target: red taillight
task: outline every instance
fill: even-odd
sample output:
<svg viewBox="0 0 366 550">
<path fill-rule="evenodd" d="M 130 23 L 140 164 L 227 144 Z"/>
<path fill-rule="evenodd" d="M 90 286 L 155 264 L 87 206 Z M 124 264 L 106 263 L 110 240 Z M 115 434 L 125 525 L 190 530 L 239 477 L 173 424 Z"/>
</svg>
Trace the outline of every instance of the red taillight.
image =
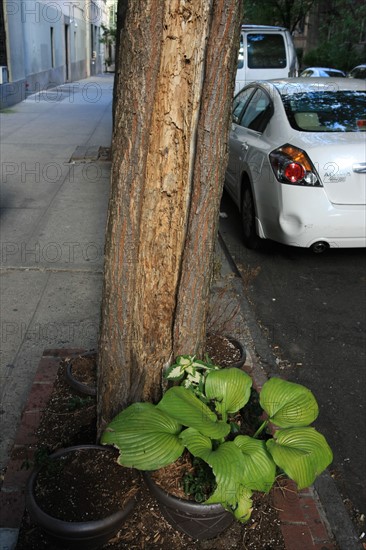
<svg viewBox="0 0 366 550">
<path fill-rule="evenodd" d="M 316 170 L 305 151 L 289 144 L 287 144 L 269 153 L 269 157 L 272 168 L 278 181 L 282 183 L 306 186 L 322 186 Z"/>
<path fill-rule="evenodd" d="M 296 183 L 304 178 L 305 174 L 306 173 L 304 168 L 301 164 L 293 162 L 287 165 L 284 169 L 283 173 L 286 178 L 292 183 Z"/>
</svg>

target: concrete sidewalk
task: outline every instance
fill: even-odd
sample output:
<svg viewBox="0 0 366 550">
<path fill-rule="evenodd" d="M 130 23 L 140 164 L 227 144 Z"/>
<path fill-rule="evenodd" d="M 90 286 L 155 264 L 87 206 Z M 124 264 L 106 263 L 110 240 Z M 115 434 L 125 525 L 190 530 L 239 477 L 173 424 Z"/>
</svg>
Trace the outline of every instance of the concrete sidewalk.
<svg viewBox="0 0 366 550">
<path fill-rule="evenodd" d="M 102 278 L 104 235 L 109 191 L 109 163 L 97 159 L 99 146 L 107 147 L 111 144 L 113 75 L 104 75 L 65 85 L 30 96 L 27 100 L 0 113 L 1 137 L 1 209 L 0 213 L 1 243 L 1 369 L 1 423 L 0 468 L 5 466 L 23 407 L 25 403 L 38 365 L 44 349 L 50 347 L 83 347 L 89 349 L 97 345 Z"/>
</svg>

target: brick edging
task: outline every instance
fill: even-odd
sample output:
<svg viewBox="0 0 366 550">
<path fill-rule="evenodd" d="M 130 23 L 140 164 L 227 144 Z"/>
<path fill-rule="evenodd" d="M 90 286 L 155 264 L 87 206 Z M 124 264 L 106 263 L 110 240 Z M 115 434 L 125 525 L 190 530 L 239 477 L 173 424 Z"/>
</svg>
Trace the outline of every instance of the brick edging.
<svg viewBox="0 0 366 550">
<path fill-rule="evenodd" d="M 37 441 L 35 434 L 43 411 L 51 395 L 58 371 L 61 359 L 86 351 L 79 349 L 65 349 L 49 350 L 45 349 L 40 361 L 25 405 L 22 413 L 20 422 L 10 454 L 0 493 L 0 530 L 19 532 L 25 508 L 25 494 L 27 481 L 32 471 L 32 463 Z M 1 548 L 9 548 L 12 546 L 2 543 Z"/>
<path fill-rule="evenodd" d="M 287 550 L 308 550 L 312 548 L 322 550 L 335 550 L 337 547 L 331 536 L 326 522 L 321 511 L 321 505 L 312 487 L 297 492 L 296 484 L 291 480 L 287 479 L 274 492 L 274 505 L 279 512 L 279 516 L 281 524 L 281 529 Z"/>
<path fill-rule="evenodd" d="M 35 432 L 39 424 L 40 418 L 51 394 L 60 364 L 60 360 L 85 351 L 81 349 L 51 349 L 45 350 L 41 359 L 25 406 L 22 413 L 21 420 L 10 455 L 0 494 L 0 530 L 19 531 L 24 512 L 26 484 L 32 469 L 23 467 L 32 461 L 36 445 L 36 439 Z M 287 550 L 336 550 L 337 546 L 333 540 L 318 498 L 313 487 L 297 492 L 295 483 L 291 480 L 286 479 L 281 481 L 281 485 L 274 490 L 274 504 L 279 514 L 281 529 Z M 258 373 L 249 356 L 246 363 L 250 371 L 251 376 L 256 380 L 259 386 L 263 384 L 263 373 Z"/>
</svg>

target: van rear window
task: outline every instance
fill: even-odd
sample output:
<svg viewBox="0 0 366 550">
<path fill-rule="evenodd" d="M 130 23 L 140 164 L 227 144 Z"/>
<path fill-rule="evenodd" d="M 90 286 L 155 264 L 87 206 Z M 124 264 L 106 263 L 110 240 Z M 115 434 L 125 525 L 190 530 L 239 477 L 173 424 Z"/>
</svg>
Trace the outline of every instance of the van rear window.
<svg viewBox="0 0 366 550">
<path fill-rule="evenodd" d="M 286 67 L 286 50 L 283 36 L 279 34 L 259 33 L 251 33 L 247 35 L 248 57 L 248 67 L 254 69 L 278 68 L 282 68 Z"/>
</svg>

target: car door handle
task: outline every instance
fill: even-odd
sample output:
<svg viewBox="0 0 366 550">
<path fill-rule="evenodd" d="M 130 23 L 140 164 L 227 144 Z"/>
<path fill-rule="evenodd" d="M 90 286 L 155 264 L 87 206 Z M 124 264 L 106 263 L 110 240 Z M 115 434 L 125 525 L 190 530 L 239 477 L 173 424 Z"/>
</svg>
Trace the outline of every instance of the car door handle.
<svg viewBox="0 0 366 550">
<path fill-rule="evenodd" d="M 249 148 L 249 146 L 247 142 L 243 142 L 241 146 L 242 150 L 247 151 Z"/>
<path fill-rule="evenodd" d="M 366 173 L 366 164 L 364 161 L 363 163 L 359 163 L 353 164 L 352 168 L 354 172 L 359 173 Z"/>
</svg>

